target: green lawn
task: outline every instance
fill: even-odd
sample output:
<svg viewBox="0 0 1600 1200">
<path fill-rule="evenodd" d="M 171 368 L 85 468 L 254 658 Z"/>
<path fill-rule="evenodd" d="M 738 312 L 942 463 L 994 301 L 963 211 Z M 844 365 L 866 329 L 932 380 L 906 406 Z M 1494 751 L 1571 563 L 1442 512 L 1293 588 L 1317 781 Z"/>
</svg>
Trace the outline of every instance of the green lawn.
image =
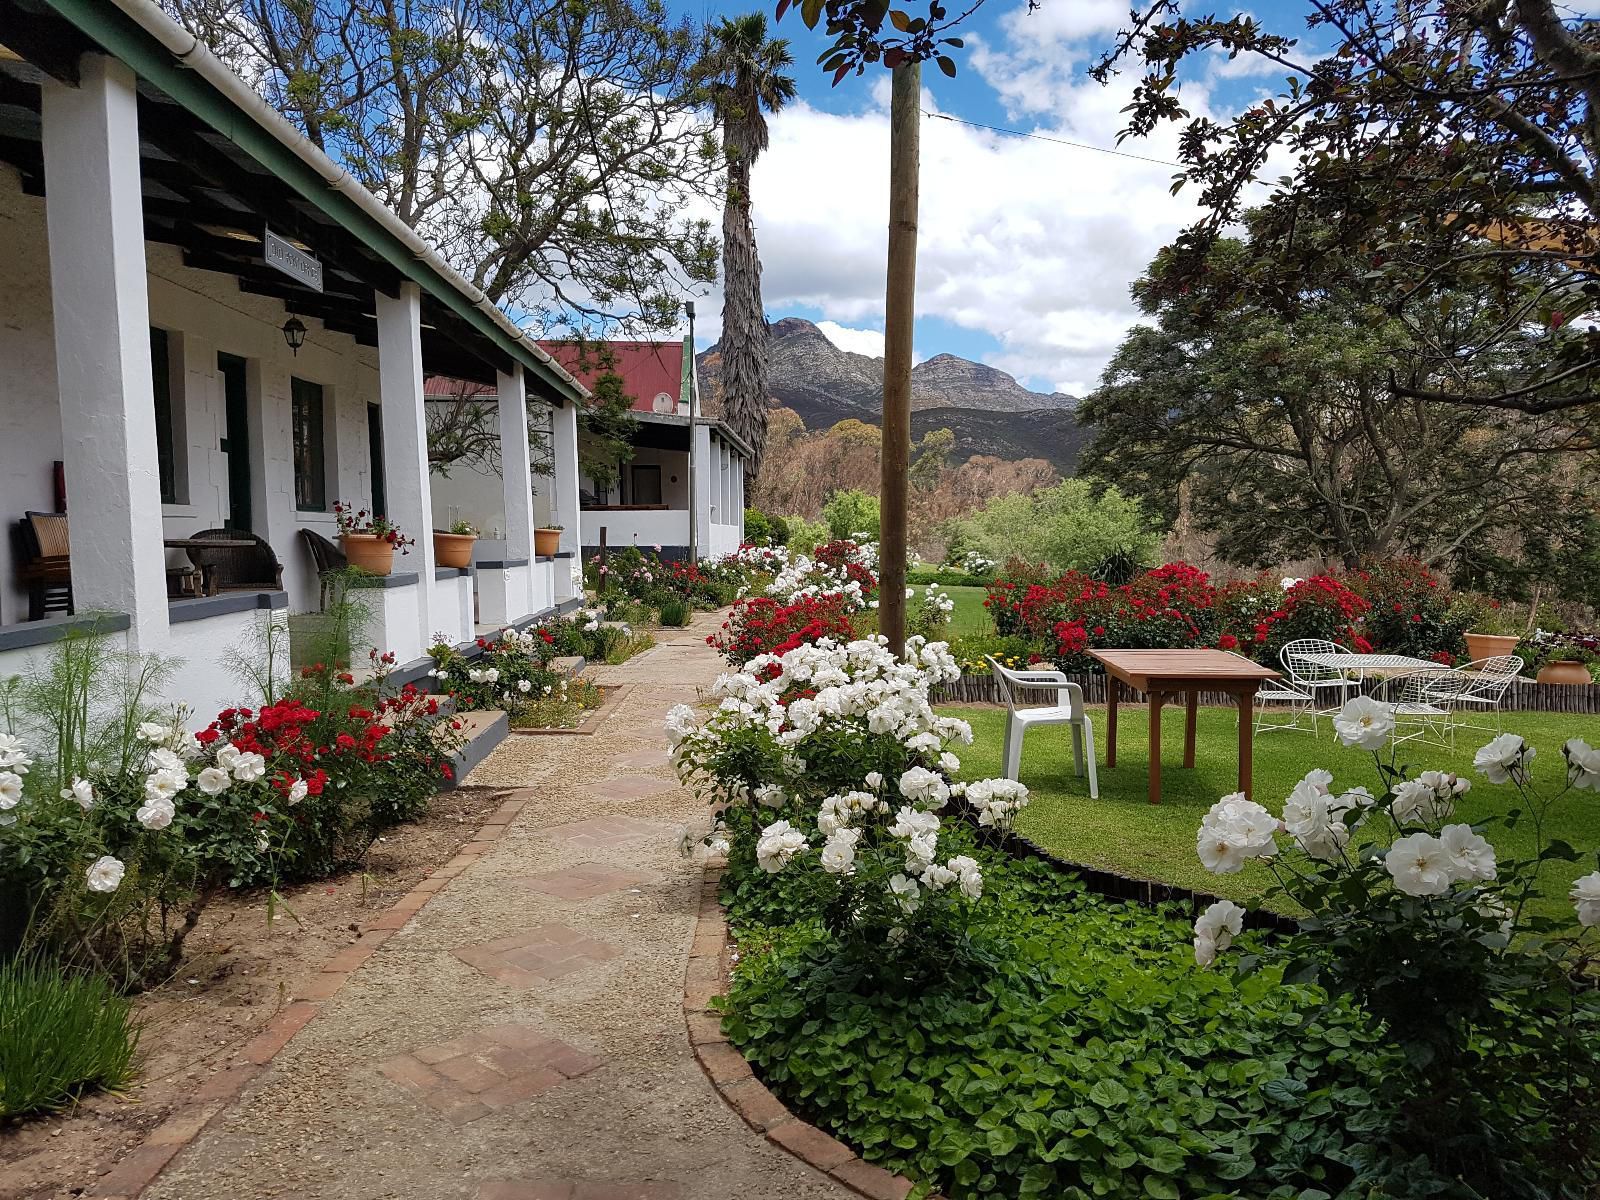
<svg viewBox="0 0 1600 1200">
<path fill-rule="evenodd" d="M 1202 869 L 1195 854 L 1195 835 L 1202 815 L 1220 796 L 1236 789 L 1236 724 L 1232 710 L 1200 709 L 1195 769 L 1182 769 L 1183 710 L 1169 710 L 1163 725 L 1163 801 L 1158 807 L 1147 804 L 1147 731 L 1143 705 L 1124 704 L 1119 725 L 1119 764 L 1112 770 L 1104 766 L 1104 708 L 1092 711 L 1099 762 L 1100 799 L 1089 799 L 1087 780 L 1073 775 L 1070 733 L 1064 725 L 1031 730 L 1024 748 L 1021 776 L 1032 792 L 1032 803 L 1020 817 L 1018 830 L 1065 859 L 1239 899 L 1254 897 L 1272 881 L 1268 870 L 1252 863 L 1238 876 L 1214 876 Z M 1380 789 L 1371 754 L 1342 747 L 1325 721 L 1317 738 L 1301 732 L 1267 732 L 1256 739 L 1254 798 L 1278 813 L 1293 784 L 1314 766 L 1331 769 L 1337 786 L 1365 785 L 1375 793 Z M 1595 869 L 1594 852 L 1600 848 L 1600 797 L 1581 791 L 1556 802 L 1549 832 L 1587 853 L 1584 863 L 1553 867 L 1544 888 L 1550 913 L 1571 916 L 1566 894 L 1572 879 Z M 1473 779 L 1473 787 L 1457 810 L 1459 818 L 1473 823 L 1514 806 L 1515 788 L 1490 785 L 1472 770 L 1472 755 L 1493 733 L 1463 729 L 1455 752 L 1407 742 L 1401 760 L 1420 769 L 1450 769 Z M 1537 750 L 1534 779 L 1546 795 L 1563 785 L 1564 764 L 1559 748 L 1570 736 L 1597 737 L 1596 718 L 1550 713 L 1507 713 L 1506 729 L 1522 734 Z M 975 744 L 960 750 L 964 779 L 999 775 L 1004 709 L 954 706 L 943 710 L 971 722 Z M 1525 853 L 1533 841 L 1527 824 L 1514 831 L 1496 830 L 1491 837 L 1501 852 Z"/>
<path fill-rule="evenodd" d="M 986 589 L 975 586 L 953 586 L 941 589 L 950 595 L 955 603 L 949 628 L 941 637 L 988 636 L 994 634 L 994 627 L 983 604 Z"/>
</svg>

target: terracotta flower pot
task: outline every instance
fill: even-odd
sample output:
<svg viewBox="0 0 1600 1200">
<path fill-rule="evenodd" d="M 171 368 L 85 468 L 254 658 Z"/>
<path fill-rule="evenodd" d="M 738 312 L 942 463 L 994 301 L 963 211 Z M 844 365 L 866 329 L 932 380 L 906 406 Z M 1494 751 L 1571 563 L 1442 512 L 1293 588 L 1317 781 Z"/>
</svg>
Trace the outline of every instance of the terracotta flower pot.
<svg viewBox="0 0 1600 1200">
<path fill-rule="evenodd" d="M 1469 632 L 1465 636 L 1469 660 L 1476 661 L 1487 658 L 1512 654 L 1520 639 L 1514 635 L 1497 635 Z"/>
<path fill-rule="evenodd" d="M 1540 668 L 1537 674 L 1537 682 L 1541 684 L 1572 685 L 1589 685 L 1592 681 L 1588 668 L 1584 663 L 1576 661 L 1559 660 L 1549 662 Z"/>
<path fill-rule="evenodd" d="M 477 534 L 455 534 L 436 530 L 433 534 L 437 565 L 446 568 L 466 569 L 471 566 L 474 546 L 477 540 Z"/>
<path fill-rule="evenodd" d="M 541 527 L 534 530 L 534 549 L 536 556 L 543 557 L 553 556 L 558 552 L 561 530 Z"/>
<path fill-rule="evenodd" d="M 375 575 L 389 575 L 392 570 L 395 549 L 393 544 L 373 534 L 347 533 L 340 536 L 341 545 L 350 566 L 356 567 Z"/>
</svg>

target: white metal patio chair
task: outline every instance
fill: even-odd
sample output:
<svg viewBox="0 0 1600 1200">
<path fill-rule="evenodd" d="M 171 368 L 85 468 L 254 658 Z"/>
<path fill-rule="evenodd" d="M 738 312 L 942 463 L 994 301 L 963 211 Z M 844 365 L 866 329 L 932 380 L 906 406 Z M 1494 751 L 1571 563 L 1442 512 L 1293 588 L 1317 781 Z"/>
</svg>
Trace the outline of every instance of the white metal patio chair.
<svg viewBox="0 0 1600 1200">
<path fill-rule="evenodd" d="M 1455 705 L 1468 680 L 1463 672 L 1452 668 L 1396 675 L 1386 680 L 1383 689 L 1385 697 L 1392 705 L 1396 724 L 1392 739 L 1394 744 L 1417 739 L 1451 749 L 1455 747 Z"/>
<path fill-rule="evenodd" d="M 1008 711 L 1003 746 L 1003 776 L 1012 780 L 1018 780 L 1023 743 L 1028 727 L 1035 725 L 1067 724 L 1071 726 L 1076 776 L 1088 774 L 1090 798 L 1098 798 L 1098 784 L 1092 724 L 1088 717 L 1082 688 L 1058 671 L 1012 671 L 1002 666 L 991 656 L 985 656 Z M 1018 690 L 1031 689 L 1054 690 L 1066 703 L 1036 707 L 1018 707 Z"/>
<path fill-rule="evenodd" d="M 1313 733 L 1317 732 L 1317 717 L 1333 713 L 1362 681 L 1359 670 L 1342 668 L 1309 659 L 1307 655 L 1348 655 L 1350 651 L 1326 639 L 1304 638 L 1289 642 L 1280 651 L 1280 660 L 1287 678 L 1287 685 L 1310 696 L 1312 700 L 1311 712 Z M 1323 699 L 1331 693 L 1329 700 Z"/>
<path fill-rule="evenodd" d="M 1496 733 L 1503 732 L 1502 716 L 1504 699 L 1523 667 L 1522 659 L 1514 655 L 1500 655 L 1473 661 L 1439 678 L 1435 691 L 1450 694 L 1456 715 L 1481 714 L 1485 724 L 1478 726 L 1463 720 L 1455 721 L 1458 727 L 1492 728 Z"/>
<path fill-rule="evenodd" d="M 1253 732 L 1257 734 L 1273 730 L 1310 732 L 1316 735 L 1318 716 L 1315 697 L 1309 692 L 1302 690 L 1289 680 L 1279 679 L 1268 682 L 1255 696 L 1256 703 Z M 1269 711 L 1263 706 L 1270 703 L 1287 705 L 1288 720 L 1269 720 Z M 1309 727 L 1300 722 L 1309 717 Z"/>
</svg>

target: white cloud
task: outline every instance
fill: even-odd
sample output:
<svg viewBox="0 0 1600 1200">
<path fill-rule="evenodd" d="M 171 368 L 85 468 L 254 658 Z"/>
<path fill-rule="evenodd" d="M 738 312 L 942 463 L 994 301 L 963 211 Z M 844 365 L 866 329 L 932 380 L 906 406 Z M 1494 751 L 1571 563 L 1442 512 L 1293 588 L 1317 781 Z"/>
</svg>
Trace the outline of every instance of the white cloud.
<svg viewBox="0 0 1600 1200">
<path fill-rule="evenodd" d="M 830 320 L 816 322 L 818 328 L 834 346 L 845 351 L 882 359 L 884 352 L 884 332 L 879 330 L 846 327 Z"/>
<path fill-rule="evenodd" d="M 1127 291 L 1158 249 L 1198 215 L 1187 193 L 1170 196 L 1173 168 L 925 118 L 923 125 L 917 312 L 992 336 L 1001 345 L 991 362 L 1039 387 L 1089 390 L 1137 314 Z M 800 103 L 772 118 L 770 150 L 757 162 L 753 186 L 765 303 L 774 316 L 804 305 L 826 314 L 828 337 L 843 348 L 880 355 L 887 212 L 888 115 L 881 103 L 857 115 L 829 114 Z M 1051 119 L 1037 126 L 1042 135 L 1112 146 L 1132 84 L 1124 79 L 1105 89 L 1081 77 L 1052 84 L 1058 100 Z M 1151 158 L 1176 160 L 1176 129 L 1125 148 Z M 1205 110 L 1203 91 L 1190 88 L 1185 99 L 1196 112 Z M 935 112 L 935 100 L 925 94 L 923 107 Z"/>
</svg>

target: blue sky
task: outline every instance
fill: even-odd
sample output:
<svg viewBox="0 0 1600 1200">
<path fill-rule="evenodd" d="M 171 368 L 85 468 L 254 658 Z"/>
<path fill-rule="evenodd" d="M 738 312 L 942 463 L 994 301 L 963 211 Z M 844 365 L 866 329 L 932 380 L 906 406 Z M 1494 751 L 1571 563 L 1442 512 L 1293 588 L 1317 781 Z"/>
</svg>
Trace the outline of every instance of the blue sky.
<svg viewBox="0 0 1600 1200">
<path fill-rule="evenodd" d="M 1087 391 L 1136 315 L 1126 291 L 1155 251 L 1196 215 L 1186 196 L 1168 196 L 1174 168 L 924 118 L 917 344 L 919 358 L 947 351 L 1000 366 L 1038 390 Z M 768 315 L 812 318 L 845 348 L 871 353 L 881 344 L 883 227 L 886 219 L 887 73 L 879 69 L 832 87 L 814 62 L 827 41 L 790 13 L 775 29 L 793 43 L 800 102 L 772 119 L 773 148 L 757 166 L 753 189 Z M 990 0 L 964 27 L 956 79 L 925 69 L 925 109 L 973 122 L 1104 147 L 1171 162 L 1176 156 L 1174 128 L 1143 142 L 1115 143 L 1132 79 L 1101 88 L 1084 71 L 1127 19 L 1127 0 L 1049 0 L 1030 16 L 1024 0 Z M 1282 86 L 1281 70 L 1218 58 L 1199 65 L 1185 84 L 1185 102 L 1219 118 Z M 1277 31 L 1304 36 L 1304 4 L 1280 2 L 1248 9 Z M 750 10 L 748 4 L 678 4 L 676 10 L 700 19 Z M 702 311 L 720 309 L 720 296 L 711 296 Z"/>
</svg>

